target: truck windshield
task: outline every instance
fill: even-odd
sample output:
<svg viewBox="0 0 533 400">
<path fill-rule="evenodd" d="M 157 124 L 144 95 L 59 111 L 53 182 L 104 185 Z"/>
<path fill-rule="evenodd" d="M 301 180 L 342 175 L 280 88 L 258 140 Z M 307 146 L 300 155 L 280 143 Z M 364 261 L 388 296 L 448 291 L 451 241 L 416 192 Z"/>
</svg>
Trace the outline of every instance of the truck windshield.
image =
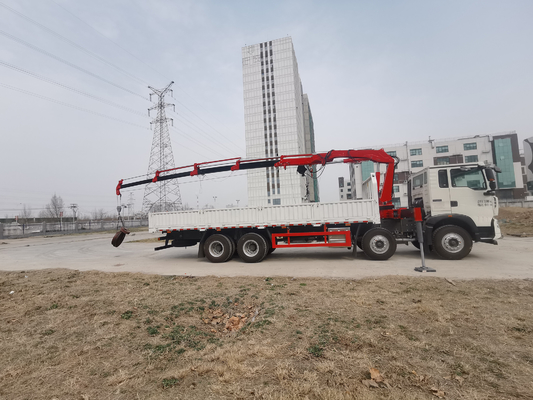
<svg viewBox="0 0 533 400">
<path fill-rule="evenodd" d="M 468 170 L 455 169 L 451 169 L 450 172 L 452 187 L 467 187 L 471 189 L 478 190 L 486 190 L 486 183 L 482 171 L 478 169 Z"/>
</svg>

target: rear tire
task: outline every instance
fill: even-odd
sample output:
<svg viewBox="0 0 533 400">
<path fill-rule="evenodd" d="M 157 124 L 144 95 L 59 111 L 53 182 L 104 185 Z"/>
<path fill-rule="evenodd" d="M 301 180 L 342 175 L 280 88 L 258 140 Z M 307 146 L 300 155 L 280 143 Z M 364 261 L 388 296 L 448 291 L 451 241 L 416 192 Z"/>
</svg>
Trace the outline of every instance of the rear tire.
<svg viewBox="0 0 533 400">
<path fill-rule="evenodd" d="M 372 228 L 364 234 L 362 242 L 363 252 L 370 258 L 376 260 L 387 260 L 395 253 L 397 246 L 396 240 L 388 230 L 383 228 Z"/>
<path fill-rule="evenodd" d="M 433 248 L 440 257 L 450 260 L 459 260 L 467 256 L 471 251 L 473 242 L 469 233 L 464 229 L 458 226 L 452 225 L 446 225 L 438 228 L 433 235 Z"/>
<path fill-rule="evenodd" d="M 267 242 L 264 237 L 256 233 L 251 232 L 246 234 L 241 237 L 237 243 L 237 251 L 241 259 L 245 262 L 250 263 L 254 263 L 259 262 L 265 258 L 268 253 L 269 249 Z"/>
<path fill-rule="evenodd" d="M 226 262 L 232 255 L 234 250 L 234 245 L 231 239 L 221 234 L 213 234 L 205 241 L 204 246 L 205 257 L 211 262 L 216 263 Z"/>
<path fill-rule="evenodd" d="M 230 251 L 230 255 L 228 259 L 229 260 L 233 258 L 236 253 L 236 244 L 232 237 L 226 236 L 228 239 L 230 243 L 231 247 Z"/>
</svg>

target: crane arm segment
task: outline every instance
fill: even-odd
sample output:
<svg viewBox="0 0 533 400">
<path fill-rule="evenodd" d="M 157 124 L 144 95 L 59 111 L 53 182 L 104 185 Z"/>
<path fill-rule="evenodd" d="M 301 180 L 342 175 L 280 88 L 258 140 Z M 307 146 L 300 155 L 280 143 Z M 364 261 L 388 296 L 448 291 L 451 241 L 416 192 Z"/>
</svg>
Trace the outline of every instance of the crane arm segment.
<svg viewBox="0 0 533 400">
<path fill-rule="evenodd" d="M 387 168 L 383 185 L 379 198 L 380 206 L 392 206 L 392 193 L 395 164 L 395 159 L 383 150 L 375 150 L 369 149 L 367 150 L 332 150 L 326 153 L 281 156 L 279 162 L 274 166 L 281 167 L 307 165 L 325 165 L 332 162 L 336 159 L 344 159 L 344 163 L 358 163 L 364 161 L 371 161 L 377 163 L 382 163 L 387 164 Z M 379 183 L 379 171 L 377 174 Z"/>
</svg>

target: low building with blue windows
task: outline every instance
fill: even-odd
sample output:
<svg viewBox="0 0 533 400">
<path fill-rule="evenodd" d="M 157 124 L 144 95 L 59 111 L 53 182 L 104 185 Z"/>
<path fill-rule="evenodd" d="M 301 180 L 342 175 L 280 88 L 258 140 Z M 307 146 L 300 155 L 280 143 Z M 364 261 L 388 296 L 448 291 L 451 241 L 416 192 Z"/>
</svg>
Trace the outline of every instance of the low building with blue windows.
<svg viewBox="0 0 533 400">
<path fill-rule="evenodd" d="M 501 200 L 523 199 L 528 195 L 526 174 L 524 166 L 524 159 L 520 154 L 519 143 L 517 133 L 513 131 L 489 135 L 481 135 L 443 139 L 431 139 L 431 137 L 426 141 L 414 142 L 372 147 L 376 149 L 383 149 L 392 156 L 397 158 L 398 164 L 395 170 L 393 192 L 393 202 L 396 207 L 408 207 L 407 184 L 410 175 L 428 166 L 478 162 L 497 165 L 502 171 L 497 177 L 497 195 Z M 360 198 L 363 183 L 374 170 L 374 162 L 364 162 L 360 164 L 350 164 L 350 179 L 353 199 Z M 382 166 L 381 172 L 385 173 L 385 166 Z"/>
</svg>

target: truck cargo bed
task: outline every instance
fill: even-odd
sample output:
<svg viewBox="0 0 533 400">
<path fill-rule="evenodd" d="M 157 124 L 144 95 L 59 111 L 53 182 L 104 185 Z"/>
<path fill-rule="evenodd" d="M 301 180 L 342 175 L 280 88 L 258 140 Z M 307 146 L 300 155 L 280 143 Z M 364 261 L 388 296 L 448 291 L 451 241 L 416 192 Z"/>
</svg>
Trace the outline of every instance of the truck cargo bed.
<svg viewBox="0 0 533 400">
<path fill-rule="evenodd" d="M 262 228 L 273 226 L 281 226 L 317 224 L 361 223 L 366 222 L 379 224 L 380 220 L 379 207 L 377 199 L 328 203 L 309 203 L 296 205 L 240 208 L 214 209 L 151 213 L 149 217 L 149 232 L 172 230 L 198 230 L 246 227 Z"/>
<path fill-rule="evenodd" d="M 263 206 L 256 207 L 213 209 L 149 213 L 149 232 L 173 230 L 199 230 L 233 228 L 263 228 L 275 226 L 287 226 L 353 223 L 369 223 L 380 224 L 379 200 L 376 177 L 373 172 L 363 185 L 363 199 L 350 201 L 327 203 L 306 203 L 295 205 Z"/>
</svg>

